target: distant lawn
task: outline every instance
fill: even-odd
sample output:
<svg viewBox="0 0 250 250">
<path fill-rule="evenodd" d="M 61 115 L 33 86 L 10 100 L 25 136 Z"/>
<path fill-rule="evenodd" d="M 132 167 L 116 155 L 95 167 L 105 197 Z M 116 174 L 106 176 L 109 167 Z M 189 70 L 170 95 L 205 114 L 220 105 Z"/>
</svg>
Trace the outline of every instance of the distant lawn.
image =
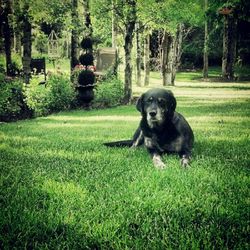
<svg viewBox="0 0 250 250">
<path fill-rule="evenodd" d="M 84 111 L 80 110 L 55 114 L 47 117 L 7 124 L 0 124 L 0 205 L 0 249 L 152 249 L 249 249 L 249 187 L 250 145 L 249 141 L 250 127 L 250 102 L 248 84 L 233 84 L 227 85 L 219 84 L 220 88 L 212 88 L 213 84 L 190 83 L 186 86 L 178 82 L 177 87 L 170 87 L 177 96 L 177 110 L 185 116 L 193 128 L 196 140 L 191 169 L 181 169 L 178 157 L 174 155 L 163 157 L 169 168 L 162 171 L 155 169 L 145 149 L 141 148 L 137 150 L 106 148 L 102 143 L 131 137 L 139 121 L 139 115 L 134 106 L 125 106 L 104 110 Z M 137 93 L 146 90 L 142 87 Z M 245 88 L 238 89 L 237 85 Z"/>
</svg>

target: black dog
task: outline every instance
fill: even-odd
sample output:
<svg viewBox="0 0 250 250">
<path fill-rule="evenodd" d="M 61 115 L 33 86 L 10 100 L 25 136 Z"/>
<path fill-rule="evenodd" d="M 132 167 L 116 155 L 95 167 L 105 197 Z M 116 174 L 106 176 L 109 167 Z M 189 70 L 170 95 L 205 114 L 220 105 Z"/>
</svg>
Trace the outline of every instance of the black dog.
<svg viewBox="0 0 250 250">
<path fill-rule="evenodd" d="M 176 105 L 176 100 L 172 92 L 164 89 L 151 89 L 145 93 L 138 99 L 136 109 L 142 113 L 142 118 L 140 124 L 133 137 L 133 140 L 119 141 L 117 142 L 105 143 L 106 146 L 116 147 L 127 146 L 136 147 L 144 144 L 151 155 L 155 166 L 159 168 L 164 168 L 165 164 L 162 162 L 161 155 L 164 153 L 178 153 L 181 158 L 181 165 L 185 167 L 188 166 L 194 141 L 194 136 L 191 128 L 183 116 L 175 111 Z"/>
</svg>

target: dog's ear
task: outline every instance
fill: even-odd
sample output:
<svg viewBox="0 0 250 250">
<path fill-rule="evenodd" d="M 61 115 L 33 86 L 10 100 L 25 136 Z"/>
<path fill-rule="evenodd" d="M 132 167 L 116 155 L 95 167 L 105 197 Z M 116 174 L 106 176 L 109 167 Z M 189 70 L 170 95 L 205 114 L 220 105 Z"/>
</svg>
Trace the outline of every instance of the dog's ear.
<svg viewBox="0 0 250 250">
<path fill-rule="evenodd" d="M 142 113 L 143 109 L 143 99 L 144 95 L 142 94 L 137 101 L 136 105 L 136 109 L 140 112 Z"/>
</svg>

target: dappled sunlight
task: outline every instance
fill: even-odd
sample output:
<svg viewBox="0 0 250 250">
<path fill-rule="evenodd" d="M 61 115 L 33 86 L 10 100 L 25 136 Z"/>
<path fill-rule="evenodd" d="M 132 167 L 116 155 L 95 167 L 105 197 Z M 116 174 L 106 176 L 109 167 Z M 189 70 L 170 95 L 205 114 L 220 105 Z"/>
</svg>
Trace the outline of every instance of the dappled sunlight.
<svg viewBox="0 0 250 250">
<path fill-rule="evenodd" d="M 145 92 L 149 89 L 154 88 L 165 88 L 171 90 L 177 98 L 179 97 L 202 98 L 216 100 L 216 102 L 221 99 L 225 100 L 230 99 L 249 98 L 250 94 L 250 83 L 228 83 L 218 82 L 214 83 L 210 82 L 188 82 L 177 81 L 174 86 L 169 86 L 163 87 L 161 80 L 152 79 L 149 86 L 144 86 L 140 87 L 133 85 L 133 91 L 136 96 L 138 96 Z"/>
<path fill-rule="evenodd" d="M 82 201 L 83 203 L 87 194 L 87 190 L 82 188 L 79 184 L 78 186 L 75 182 L 59 182 L 52 179 L 45 179 L 42 185 L 41 189 L 49 194 L 53 196 L 60 196 L 61 198 L 65 198 L 73 196 L 77 197 L 77 199 Z"/>
<path fill-rule="evenodd" d="M 30 142 L 32 143 L 40 141 L 41 139 L 37 137 L 31 136 L 22 136 L 14 135 L 8 136 L 10 135 L 3 135 L 5 136 L 1 136 L 1 140 L 11 141 L 17 143 L 30 143 Z"/>
<path fill-rule="evenodd" d="M 223 115 L 225 116 L 206 115 L 208 116 L 191 116 L 187 118 L 187 120 L 193 123 L 198 122 L 200 122 L 204 124 L 208 122 L 221 125 L 226 125 L 227 123 L 231 124 L 232 122 L 236 124 L 239 123 L 246 122 L 244 121 L 249 121 L 250 123 L 250 117 L 231 116 L 228 116 L 228 114 Z"/>
<path fill-rule="evenodd" d="M 75 182 L 60 181 L 56 181 L 50 178 L 46 178 L 41 185 L 41 191 L 47 194 L 50 199 L 48 206 L 51 207 L 48 209 L 54 210 L 55 205 L 60 213 L 52 213 L 50 220 L 60 219 L 63 223 L 68 224 L 75 223 L 77 210 L 78 212 L 86 203 L 90 197 L 90 196 L 87 190 Z"/>
<path fill-rule="evenodd" d="M 95 122 L 102 121 L 137 121 L 139 120 L 138 116 L 133 116 L 115 115 L 109 115 L 101 116 L 97 115 L 99 116 L 85 116 L 81 117 L 67 116 L 50 116 L 49 119 L 52 120 L 65 122 L 76 121 L 82 122 L 87 121 L 97 121 Z"/>
</svg>

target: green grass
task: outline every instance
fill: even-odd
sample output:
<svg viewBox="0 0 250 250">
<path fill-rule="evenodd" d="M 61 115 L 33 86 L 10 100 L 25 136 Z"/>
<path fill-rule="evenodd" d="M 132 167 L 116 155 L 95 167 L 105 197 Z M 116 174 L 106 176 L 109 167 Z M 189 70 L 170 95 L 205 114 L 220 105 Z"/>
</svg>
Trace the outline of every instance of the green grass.
<svg viewBox="0 0 250 250">
<path fill-rule="evenodd" d="M 145 149 L 107 148 L 101 144 L 104 142 L 130 138 L 139 121 L 139 115 L 134 106 L 125 106 L 104 110 L 83 111 L 79 110 L 55 114 L 50 116 L 7 124 L 0 124 L 0 169 L 1 173 L 0 182 L 0 249 L 7 249 L 176 249 L 249 249 L 249 169 L 250 149 L 249 136 L 250 108 L 248 84 L 239 84 L 245 88 L 238 89 L 236 84 L 220 84 L 218 88 L 212 88 L 212 83 L 188 83 L 187 87 L 178 82 L 176 87 L 171 87 L 178 100 L 177 110 L 185 116 L 193 128 L 196 140 L 191 167 L 187 169 L 180 168 L 178 156 L 172 155 L 163 157 L 168 167 L 162 171 L 155 169 Z"/>
</svg>

